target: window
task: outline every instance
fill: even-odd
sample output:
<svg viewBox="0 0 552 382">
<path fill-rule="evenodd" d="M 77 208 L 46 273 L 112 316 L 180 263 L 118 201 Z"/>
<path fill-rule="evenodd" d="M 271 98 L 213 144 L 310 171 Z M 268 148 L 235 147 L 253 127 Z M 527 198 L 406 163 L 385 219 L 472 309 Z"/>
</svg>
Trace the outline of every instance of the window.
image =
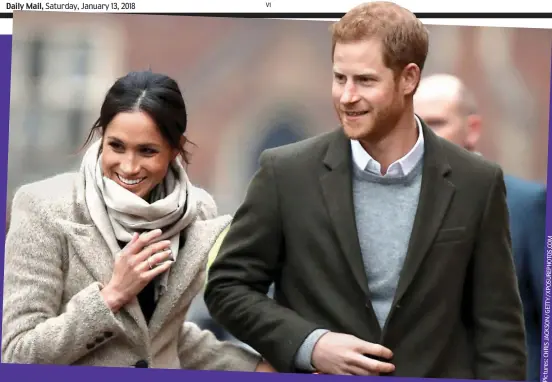
<svg viewBox="0 0 552 382">
<path fill-rule="evenodd" d="M 97 117 L 104 95 L 115 79 L 120 75 L 121 59 L 120 39 L 117 31 L 104 24 L 100 26 L 82 23 L 63 25 L 50 25 L 42 29 L 22 31 L 13 37 L 12 85 L 10 129 L 9 193 L 23 182 L 35 180 L 63 171 L 74 170 L 80 159 L 73 155 L 82 146 L 90 128 Z"/>
</svg>

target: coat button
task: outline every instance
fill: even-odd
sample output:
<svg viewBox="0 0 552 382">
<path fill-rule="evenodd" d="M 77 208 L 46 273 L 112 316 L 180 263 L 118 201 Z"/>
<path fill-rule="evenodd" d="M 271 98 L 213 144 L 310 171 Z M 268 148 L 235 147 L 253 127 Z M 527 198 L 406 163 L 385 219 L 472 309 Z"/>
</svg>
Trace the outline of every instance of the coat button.
<svg viewBox="0 0 552 382">
<path fill-rule="evenodd" d="M 89 350 L 93 349 L 95 346 L 95 344 L 91 343 L 90 343 L 86 345 L 86 348 Z"/>
<path fill-rule="evenodd" d="M 143 360 L 140 360 L 136 362 L 135 367 L 138 368 L 148 368 L 149 366 L 147 361 Z"/>
<path fill-rule="evenodd" d="M 105 338 L 109 338 L 113 336 L 113 333 L 110 331 L 106 331 L 104 334 Z"/>
<path fill-rule="evenodd" d="M 104 337 L 96 337 L 95 341 L 97 342 L 95 343 L 99 343 L 98 344 L 103 342 L 104 341 Z"/>
</svg>

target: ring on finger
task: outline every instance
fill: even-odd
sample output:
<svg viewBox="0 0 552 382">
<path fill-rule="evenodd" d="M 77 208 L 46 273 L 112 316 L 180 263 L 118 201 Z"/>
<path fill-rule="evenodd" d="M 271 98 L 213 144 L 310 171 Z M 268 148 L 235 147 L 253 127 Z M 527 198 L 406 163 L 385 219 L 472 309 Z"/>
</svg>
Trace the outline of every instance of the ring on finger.
<svg viewBox="0 0 552 382">
<path fill-rule="evenodd" d="M 151 257 L 148 257 L 147 260 L 148 265 L 151 271 L 153 268 L 153 267 L 150 260 L 151 260 Z"/>
</svg>

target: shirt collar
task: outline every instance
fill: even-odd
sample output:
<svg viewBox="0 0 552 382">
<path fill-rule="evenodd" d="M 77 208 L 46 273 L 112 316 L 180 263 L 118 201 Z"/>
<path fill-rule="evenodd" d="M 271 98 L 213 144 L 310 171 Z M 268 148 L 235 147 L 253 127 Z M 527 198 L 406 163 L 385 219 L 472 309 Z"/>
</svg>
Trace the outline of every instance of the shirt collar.
<svg viewBox="0 0 552 382">
<path fill-rule="evenodd" d="M 423 156 L 424 148 L 424 137 L 421 122 L 415 114 L 415 118 L 419 133 L 418 138 L 415 144 L 407 154 L 390 165 L 385 176 L 386 177 L 406 176 L 414 169 Z M 351 140 L 351 145 L 353 161 L 359 169 L 381 176 L 381 165 L 366 152 L 358 140 Z"/>
</svg>

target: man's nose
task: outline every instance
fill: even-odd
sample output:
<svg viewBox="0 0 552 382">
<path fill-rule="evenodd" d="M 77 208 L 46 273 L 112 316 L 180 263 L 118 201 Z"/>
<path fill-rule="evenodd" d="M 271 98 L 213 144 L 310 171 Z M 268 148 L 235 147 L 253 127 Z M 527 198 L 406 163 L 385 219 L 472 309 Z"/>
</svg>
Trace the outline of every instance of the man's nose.
<svg viewBox="0 0 552 382">
<path fill-rule="evenodd" d="M 348 104 L 357 102 L 360 98 L 356 88 L 354 84 L 353 83 L 349 83 L 345 85 L 343 93 L 341 97 L 340 102 L 343 104 Z"/>
</svg>

